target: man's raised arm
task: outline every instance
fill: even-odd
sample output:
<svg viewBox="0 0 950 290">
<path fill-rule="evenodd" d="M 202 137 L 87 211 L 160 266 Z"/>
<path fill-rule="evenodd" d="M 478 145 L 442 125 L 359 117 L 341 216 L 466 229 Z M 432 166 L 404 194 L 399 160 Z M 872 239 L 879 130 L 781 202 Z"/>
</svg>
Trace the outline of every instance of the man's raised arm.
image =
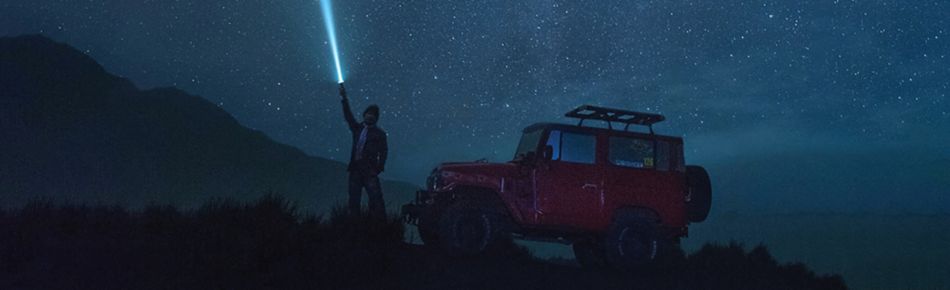
<svg viewBox="0 0 950 290">
<path fill-rule="evenodd" d="M 348 101 L 347 95 L 343 84 L 340 84 L 339 92 L 341 99 L 343 110 L 344 117 L 351 131 L 359 130 L 360 125 L 359 124 L 354 117 Z"/>
</svg>

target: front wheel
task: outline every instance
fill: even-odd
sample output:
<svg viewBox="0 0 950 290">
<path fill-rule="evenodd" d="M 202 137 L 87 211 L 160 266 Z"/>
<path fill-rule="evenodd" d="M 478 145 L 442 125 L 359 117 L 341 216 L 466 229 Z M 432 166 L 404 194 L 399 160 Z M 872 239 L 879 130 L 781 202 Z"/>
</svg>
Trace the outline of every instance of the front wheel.
<svg viewBox="0 0 950 290">
<path fill-rule="evenodd" d="M 430 247 L 435 247 L 439 245 L 438 227 L 439 219 L 437 214 L 432 213 L 428 213 L 420 218 L 417 227 L 418 232 L 421 239 L 425 246 Z"/>
<path fill-rule="evenodd" d="M 465 201 L 458 201 L 443 212 L 439 225 L 439 242 L 444 250 L 453 255 L 460 255 L 465 256 L 479 254 L 483 252 L 503 234 L 499 216 L 490 208 L 469 203 Z"/>
</svg>

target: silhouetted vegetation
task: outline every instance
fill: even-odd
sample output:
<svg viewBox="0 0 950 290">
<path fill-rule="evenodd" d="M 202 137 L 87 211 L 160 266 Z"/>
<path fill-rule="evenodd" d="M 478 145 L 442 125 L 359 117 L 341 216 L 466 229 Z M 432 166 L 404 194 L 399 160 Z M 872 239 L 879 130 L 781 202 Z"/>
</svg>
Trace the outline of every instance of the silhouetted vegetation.
<svg viewBox="0 0 950 290">
<path fill-rule="evenodd" d="M 55 205 L 50 201 L 34 201 L 20 209 L 0 213 L 0 289 L 262 289 L 330 289 L 351 288 L 442 289 L 601 289 L 605 288 L 684 289 L 841 289 L 845 286 L 839 276 L 819 277 L 800 264 L 779 265 L 762 246 L 747 252 L 738 245 L 720 246 L 708 245 L 692 255 L 676 255 L 661 267 L 632 275 L 604 269 L 586 269 L 575 266 L 568 260 L 544 261 L 533 258 L 527 250 L 510 242 L 502 243 L 490 253 L 480 257 L 452 258 L 433 250 L 403 243 L 404 225 L 394 216 L 381 221 L 365 215 L 351 216 L 338 209 L 325 218 L 298 213 L 294 204 L 278 196 L 269 195 L 250 205 L 227 200 L 212 200 L 196 210 L 184 211 L 168 206 L 153 205 L 133 212 L 114 206 Z"/>
<path fill-rule="evenodd" d="M 858 289 L 941 289 L 950 284 L 950 277 L 947 262 L 950 258 L 946 241 L 950 238 L 950 234 L 936 229 L 950 228 L 950 215 L 944 214 L 828 213 L 751 214 L 744 212 L 727 212 L 716 215 L 708 221 L 690 228 L 691 238 L 684 240 L 684 248 L 692 252 L 701 250 L 707 240 L 723 243 L 733 240 L 752 245 L 764 243 L 779 261 L 799 261 L 805 263 L 809 269 L 822 273 L 835 273 L 841 275 L 849 286 Z"/>
</svg>

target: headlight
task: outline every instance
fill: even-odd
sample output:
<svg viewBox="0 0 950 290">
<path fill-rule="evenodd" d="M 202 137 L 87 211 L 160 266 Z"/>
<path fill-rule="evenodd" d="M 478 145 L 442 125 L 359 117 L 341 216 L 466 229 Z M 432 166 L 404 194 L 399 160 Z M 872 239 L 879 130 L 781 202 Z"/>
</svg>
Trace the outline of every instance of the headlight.
<svg viewBox="0 0 950 290">
<path fill-rule="evenodd" d="M 441 186 L 440 182 L 441 180 L 441 174 L 442 173 L 437 170 L 433 170 L 429 177 L 427 178 L 426 187 L 428 190 L 433 191 L 439 189 L 437 188 Z"/>
</svg>

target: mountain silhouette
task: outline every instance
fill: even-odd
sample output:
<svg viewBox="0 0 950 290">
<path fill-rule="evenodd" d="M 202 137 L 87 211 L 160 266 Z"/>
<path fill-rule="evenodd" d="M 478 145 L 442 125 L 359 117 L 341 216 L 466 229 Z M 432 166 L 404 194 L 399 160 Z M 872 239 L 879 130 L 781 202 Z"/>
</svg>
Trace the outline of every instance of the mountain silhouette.
<svg viewBox="0 0 950 290">
<path fill-rule="evenodd" d="M 154 202 L 190 207 L 198 205 L 213 197 L 224 197 L 241 201 L 252 200 L 271 192 L 299 202 L 300 209 L 322 211 L 345 198 L 346 176 L 345 164 L 331 160 L 310 156 L 291 146 L 275 142 L 261 132 L 244 127 L 224 110 L 202 98 L 174 88 L 140 90 L 128 80 L 110 74 L 92 58 L 69 46 L 41 36 L 0 37 L 0 202 L 8 206 L 15 206 L 40 197 L 75 203 L 114 203 L 135 207 Z M 416 187 L 408 183 L 385 181 L 383 187 L 391 207 L 409 198 Z"/>
</svg>

